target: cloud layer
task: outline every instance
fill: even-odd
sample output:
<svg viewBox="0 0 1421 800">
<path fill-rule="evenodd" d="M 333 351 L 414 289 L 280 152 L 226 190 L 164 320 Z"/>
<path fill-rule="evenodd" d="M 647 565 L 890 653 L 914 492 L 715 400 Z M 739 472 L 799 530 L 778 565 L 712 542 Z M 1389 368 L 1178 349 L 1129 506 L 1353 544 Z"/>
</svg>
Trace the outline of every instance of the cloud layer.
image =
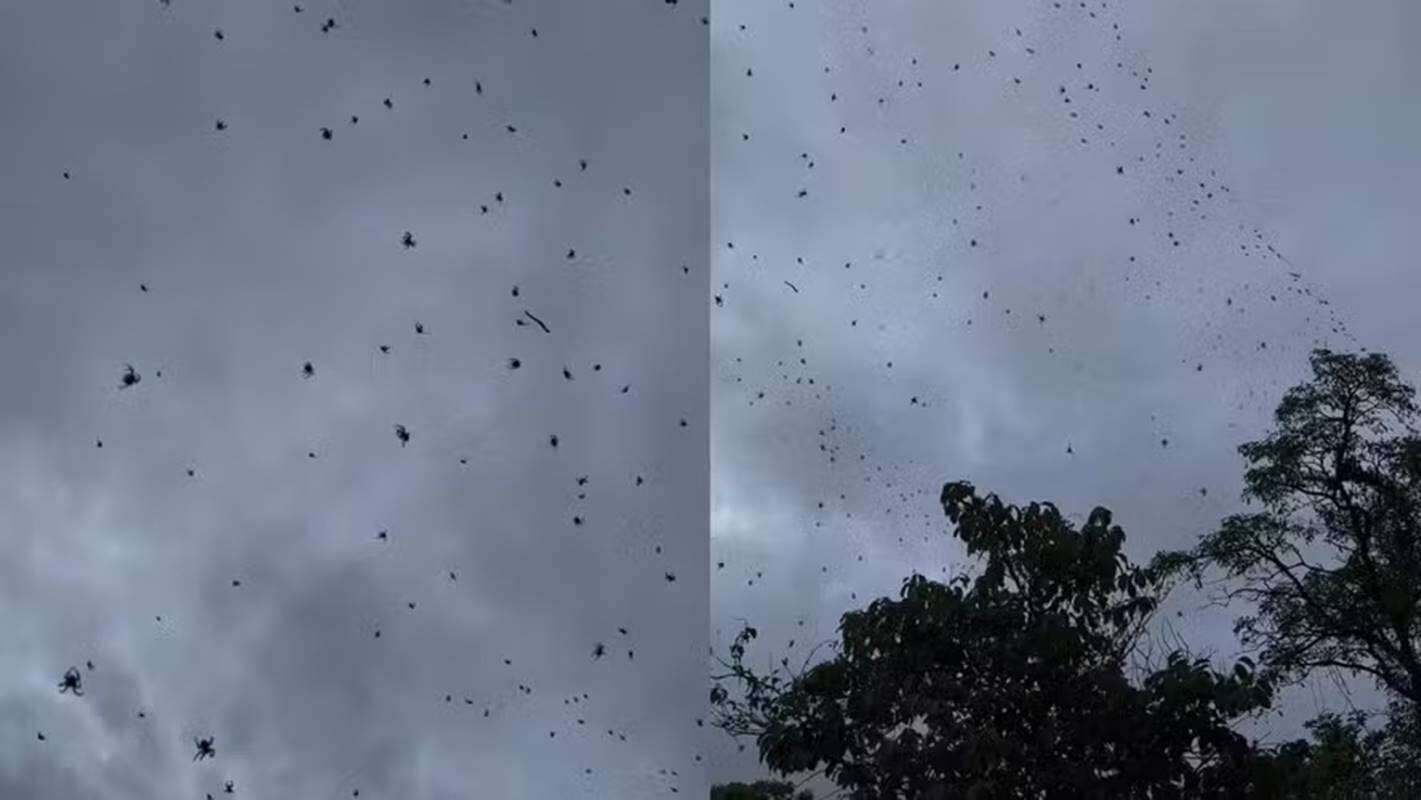
<svg viewBox="0 0 1421 800">
<path fill-rule="evenodd" d="M 839 614 L 895 590 L 911 570 L 938 575 L 964 567 L 936 500 L 942 482 L 965 478 L 1012 501 L 1051 500 L 1080 519 L 1096 504 L 1114 509 L 1136 558 L 1187 543 L 1238 506 L 1242 466 L 1234 448 L 1262 432 L 1282 391 L 1305 376 L 1307 351 L 1316 345 L 1387 350 L 1414 380 L 1420 364 L 1410 300 L 1421 283 L 1407 262 L 1415 247 L 1413 182 L 1417 59 L 1396 36 L 1418 12 L 1404 3 L 1139 5 L 1108 3 L 729 4 L 719 5 L 712 29 L 713 288 L 712 535 L 714 636 L 722 648 L 746 618 L 762 632 L 753 655 L 765 667 L 834 637 Z M 1235 650 L 1230 613 L 1200 609 L 1201 599 L 1181 592 L 1164 620 L 1194 646 L 1226 657 Z M 1322 681 L 1287 698 L 1279 735 L 1294 735 L 1317 709 L 1345 702 Z M 722 741 L 713 771 L 721 781 L 755 773 L 755 758 Z"/>
<path fill-rule="evenodd" d="M 144 2 L 35 4 L 6 12 L 0 35 L 8 167 L 0 347 L 9 379 L 0 399 L 0 432 L 7 444 L 0 485 L 0 597 L 9 643 L 0 653 L 0 796 L 19 798 L 203 796 L 232 779 L 240 796 L 360 797 L 645 797 L 705 791 L 699 752 L 707 600 L 708 474 L 706 28 L 704 3 L 319 2 L 216 6 Z M 85 698 L 58 695 L 55 683 L 70 664 L 84 670 Z M 218 757 L 193 764 L 193 737 L 214 735 Z M 142 379 L 121 390 L 125 363 Z"/>
</svg>

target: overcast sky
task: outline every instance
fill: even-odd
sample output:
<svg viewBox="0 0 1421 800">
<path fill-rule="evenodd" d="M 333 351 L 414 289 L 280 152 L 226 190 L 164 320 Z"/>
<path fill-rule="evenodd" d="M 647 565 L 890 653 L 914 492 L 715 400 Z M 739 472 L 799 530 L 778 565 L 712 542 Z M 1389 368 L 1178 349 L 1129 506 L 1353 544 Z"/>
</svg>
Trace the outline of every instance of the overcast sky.
<svg viewBox="0 0 1421 800">
<path fill-rule="evenodd" d="M 751 658 L 763 668 L 834 636 L 839 614 L 896 589 L 912 570 L 939 576 L 962 565 L 936 500 L 943 482 L 964 478 L 1011 501 L 1052 500 L 1080 521 L 1095 504 L 1113 509 L 1140 561 L 1163 547 L 1183 547 L 1240 504 L 1242 466 L 1235 447 L 1261 434 L 1282 391 L 1304 378 L 1313 345 L 1387 350 L 1413 383 L 1421 374 L 1415 307 L 1421 276 L 1415 268 L 1421 61 L 1407 38 L 1421 27 L 1421 10 L 1403 0 L 1348 3 L 1214 0 L 1198 3 L 907 2 L 893 3 L 726 0 L 712 23 L 713 290 L 723 305 L 712 307 L 712 619 L 721 648 L 748 618 L 762 633 Z M 1230 613 L 1203 613 L 1200 598 L 1179 594 L 1163 618 L 1193 646 L 1226 659 L 1235 652 Z M 1327 682 L 1290 693 L 1273 737 L 1299 735 L 1302 720 L 1346 702 Z M 722 741 L 713 760 L 716 779 L 755 774 L 755 758 Z M 1362 686 L 1353 698 L 1362 707 L 1376 699 Z"/>
<path fill-rule="evenodd" d="M 366 798 L 705 796 L 700 751 L 708 597 L 708 107 L 706 3 L 309 0 L 246 3 L 65 0 L 0 9 L 0 171 L 0 333 L 6 380 L 0 394 L 0 616 L 0 796 L 7 798 L 201 798 L 234 780 L 237 797 Z M 60 696 L 56 684 L 70 665 L 82 671 L 85 697 Z M 193 764 L 196 736 L 215 736 L 216 758 Z M 120 389 L 125 363 L 141 380 Z"/>
<path fill-rule="evenodd" d="M 1238 444 L 1260 435 L 1282 390 L 1303 378 L 1313 345 L 1387 350 L 1414 382 L 1421 373 L 1415 323 L 1420 59 L 1405 44 L 1421 13 L 1406 1 L 1144 3 L 723 1 L 706 27 L 707 0 L 491 0 L 198 2 L 60 0 L 0 9 L 0 141 L 13 156 L 0 171 L 0 345 L 7 379 L 0 393 L 0 614 L 0 797 L 200 798 L 231 780 L 240 796 L 313 798 L 660 797 L 758 773 L 754 756 L 695 724 L 705 714 L 705 636 L 722 647 L 745 618 L 763 631 L 754 659 L 801 658 L 839 619 L 916 571 L 939 575 L 962 565 L 935 501 L 943 481 L 966 478 L 1011 500 L 1051 499 L 1079 518 L 1099 503 L 1115 510 L 1136 558 L 1188 543 L 1239 504 Z M 1194 647 L 1231 655 L 1230 618 L 1181 595 L 1165 617 Z M 1322 682 L 1288 696 L 1281 736 L 1343 698 Z M 71 665 L 82 672 L 85 697 L 60 696 L 56 684 Z M 197 736 L 215 736 L 216 759 L 192 763 Z M 120 389 L 126 364 L 142 379 Z"/>
</svg>

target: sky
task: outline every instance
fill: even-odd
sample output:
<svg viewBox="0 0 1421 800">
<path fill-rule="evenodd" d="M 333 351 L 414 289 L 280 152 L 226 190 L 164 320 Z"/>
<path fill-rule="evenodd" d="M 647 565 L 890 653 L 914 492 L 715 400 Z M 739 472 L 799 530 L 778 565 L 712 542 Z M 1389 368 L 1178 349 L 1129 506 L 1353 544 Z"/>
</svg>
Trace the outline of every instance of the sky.
<svg viewBox="0 0 1421 800">
<path fill-rule="evenodd" d="M 0 8 L 0 142 L 16 156 L 0 168 L 0 347 L 8 379 L 0 393 L 0 614 L 0 797 L 135 798 L 237 795 L 325 798 L 665 797 L 760 774 L 754 754 L 706 728 L 706 645 L 724 646 L 746 619 L 762 631 L 751 659 L 804 658 L 846 611 L 894 590 L 910 571 L 942 576 L 964 567 L 936 503 L 943 482 L 964 478 L 1011 501 L 1052 500 L 1080 520 L 1096 504 L 1114 509 L 1135 558 L 1187 544 L 1239 505 L 1239 444 L 1262 434 L 1280 393 L 1304 377 L 1310 347 L 1383 350 L 1420 383 L 1414 300 L 1421 63 L 1405 42 L 1421 11 L 1402 0 L 1165 2 L 716 0 L 633 0 L 313 0 L 56 2 Z M 1231 615 L 1181 591 L 1161 619 L 1193 648 L 1231 658 Z M 1317 711 L 1376 699 L 1320 680 L 1290 693 L 1262 735 L 1291 736 Z M 82 699 L 56 688 L 70 666 L 83 676 Z M 218 755 L 194 763 L 194 738 L 210 736 Z"/>
<path fill-rule="evenodd" d="M 965 479 L 1012 502 L 1052 500 L 1078 522 L 1101 504 L 1127 532 L 1127 552 L 1141 562 L 1160 549 L 1185 547 L 1242 504 L 1239 444 L 1262 436 L 1283 390 L 1305 379 L 1312 346 L 1387 351 L 1413 385 L 1421 380 L 1421 337 L 1416 336 L 1417 179 L 1421 170 L 1421 58 L 1404 38 L 1421 23 L 1421 9 L 1400 0 L 1349 3 L 1213 0 L 1202 2 L 803 2 L 726 1 L 717 4 L 711 30 L 712 278 L 712 638 L 720 653 L 747 620 L 761 633 L 748 658 L 754 666 L 800 665 L 814 646 L 835 638 L 839 615 L 895 591 L 912 571 L 940 577 L 968 567 L 937 502 L 943 482 Z M 1171 597 L 1157 630 L 1225 663 L 1240 651 L 1227 612 L 1186 588 Z M 1284 695 L 1280 712 L 1252 730 L 1269 742 L 1303 735 L 1301 723 L 1321 710 L 1378 705 L 1370 685 L 1317 679 Z M 721 740 L 711 760 L 716 781 L 760 775 L 752 745 Z"/>
<path fill-rule="evenodd" d="M 0 169 L 0 347 L 7 379 L 0 393 L 0 617 L 0 798 L 61 800 L 223 796 L 328 798 L 653 797 L 706 792 L 700 752 L 708 603 L 708 104 L 706 3 L 309 0 L 248 3 L 62 0 L 0 9 L 0 143 L 13 156 Z M 70 666 L 82 674 L 82 699 L 56 689 Z M 196 737 L 213 737 L 216 757 L 194 762 Z"/>
</svg>

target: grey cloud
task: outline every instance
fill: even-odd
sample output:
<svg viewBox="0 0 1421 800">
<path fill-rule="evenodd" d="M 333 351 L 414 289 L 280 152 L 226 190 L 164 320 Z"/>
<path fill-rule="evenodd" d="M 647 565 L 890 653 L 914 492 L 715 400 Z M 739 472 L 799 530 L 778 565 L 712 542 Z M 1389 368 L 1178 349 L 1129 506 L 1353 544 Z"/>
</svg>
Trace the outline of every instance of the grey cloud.
<svg viewBox="0 0 1421 800">
<path fill-rule="evenodd" d="M 6 756 L 0 775 L 5 797 L 216 795 L 229 777 L 242 793 L 321 797 L 442 796 L 457 790 L 503 797 L 649 796 L 698 791 L 707 590 L 706 113 L 704 4 L 311 3 L 219 9 L 174 2 L 95 6 L 79 16 L 41 5 L 25 9 L 0 33 L 7 113 L 0 139 L 13 154 L 5 199 L 1 353 L 14 380 L 0 394 L 0 428 L 7 446 L 1 598 L 13 647 L 3 649 Z M 68 665 L 94 659 L 83 700 L 58 696 L 53 685 Z M 218 758 L 192 764 L 192 737 L 215 735 Z M 552 332 L 514 325 L 526 308 L 547 322 Z M 143 375 L 137 387 L 118 388 L 125 362 Z M 592 661 L 594 642 L 607 641 L 610 657 Z"/>
<path fill-rule="evenodd" d="M 1416 10 L 1386 1 L 1347 6 L 1217 3 L 1194 7 L 1003 3 L 882 7 L 733 3 L 719 9 L 713 39 L 714 288 L 725 304 L 713 310 L 713 563 L 713 637 L 723 646 L 746 617 L 762 632 L 754 657 L 768 663 L 832 636 L 839 613 L 895 589 L 910 570 L 936 574 L 963 566 L 936 501 L 942 481 L 966 478 L 1015 502 L 1049 498 L 1076 516 L 1101 503 L 1115 510 L 1137 558 L 1185 543 L 1236 507 L 1242 467 L 1234 447 L 1262 432 L 1281 392 L 1306 374 L 1306 351 L 1317 343 L 1388 350 L 1416 376 L 1408 217 L 1415 63 L 1393 35 Z M 1235 651 L 1228 613 L 1200 608 L 1201 598 L 1182 591 L 1164 616 L 1191 644 L 1224 657 Z M 1322 681 L 1287 697 L 1279 735 L 1295 734 L 1320 705 L 1345 703 Z M 756 758 L 721 742 L 712 771 L 720 781 L 756 773 Z M 1353 686 L 1356 703 L 1373 702 L 1366 685 Z"/>
</svg>

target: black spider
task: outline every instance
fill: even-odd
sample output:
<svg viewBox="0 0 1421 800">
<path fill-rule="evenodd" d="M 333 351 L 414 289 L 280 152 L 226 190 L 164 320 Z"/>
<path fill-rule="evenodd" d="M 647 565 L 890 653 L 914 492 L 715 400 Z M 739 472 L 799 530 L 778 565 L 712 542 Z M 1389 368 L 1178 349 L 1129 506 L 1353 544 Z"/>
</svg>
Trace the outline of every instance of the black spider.
<svg viewBox="0 0 1421 800">
<path fill-rule="evenodd" d="M 58 684 L 60 693 L 63 694 L 67 692 L 72 693 L 76 696 L 83 697 L 84 693 L 82 686 L 82 676 L 76 667 L 71 667 L 64 673 L 62 682 Z"/>
</svg>

